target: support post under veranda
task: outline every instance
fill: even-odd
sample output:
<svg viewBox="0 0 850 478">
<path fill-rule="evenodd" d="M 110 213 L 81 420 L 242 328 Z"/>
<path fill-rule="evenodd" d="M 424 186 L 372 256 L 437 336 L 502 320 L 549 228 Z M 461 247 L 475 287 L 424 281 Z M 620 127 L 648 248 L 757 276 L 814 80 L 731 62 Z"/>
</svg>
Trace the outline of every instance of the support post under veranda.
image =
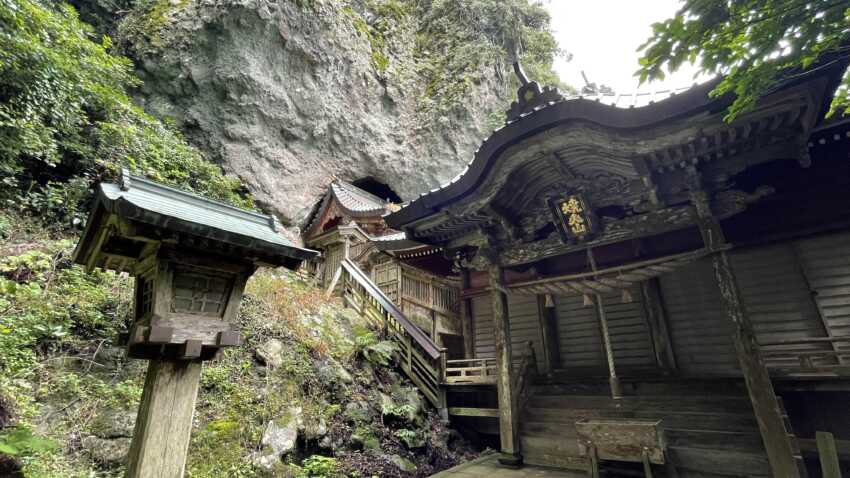
<svg viewBox="0 0 850 478">
<path fill-rule="evenodd" d="M 512 352 L 507 297 L 504 286 L 504 271 L 498 264 L 490 264 L 488 268 L 490 282 L 493 313 L 497 370 L 497 390 L 499 409 L 500 442 L 502 455 L 499 460 L 503 465 L 518 466 L 522 464 L 522 457 L 519 450 L 518 431 L 518 416 L 516 391 L 512 389 Z"/>
</svg>

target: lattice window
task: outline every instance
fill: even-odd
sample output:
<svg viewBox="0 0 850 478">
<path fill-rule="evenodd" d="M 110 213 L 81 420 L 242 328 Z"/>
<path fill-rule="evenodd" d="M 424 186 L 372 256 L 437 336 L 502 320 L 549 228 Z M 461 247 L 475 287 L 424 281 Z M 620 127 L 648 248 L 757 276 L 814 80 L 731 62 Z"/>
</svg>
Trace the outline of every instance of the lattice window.
<svg viewBox="0 0 850 478">
<path fill-rule="evenodd" d="M 173 282 L 172 311 L 177 312 L 222 317 L 229 293 L 231 288 L 232 280 L 218 276 L 186 271 L 177 269 L 174 274 Z"/>
<path fill-rule="evenodd" d="M 152 279 L 141 276 L 137 278 L 137 303 L 136 312 L 137 318 L 142 318 L 150 316 L 152 311 L 154 287 L 154 282 Z"/>
</svg>

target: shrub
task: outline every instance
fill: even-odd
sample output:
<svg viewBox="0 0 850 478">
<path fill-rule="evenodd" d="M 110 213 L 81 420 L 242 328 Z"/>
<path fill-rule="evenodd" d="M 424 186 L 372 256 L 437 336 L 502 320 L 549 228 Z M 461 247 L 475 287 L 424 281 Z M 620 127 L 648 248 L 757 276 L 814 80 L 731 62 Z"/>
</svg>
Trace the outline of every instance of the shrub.
<svg viewBox="0 0 850 478">
<path fill-rule="evenodd" d="M 341 476 L 339 473 L 339 466 L 335 458 L 318 455 L 312 455 L 303 461 L 302 465 L 302 469 L 297 478 L 319 477 L 324 478 L 335 478 Z"/>
<path fill-rule="evenodd" d="M 43 223 L 60 230 L 80 224 L 90 182 L 113 176 L 123 166 L 157 180 L 242 206 L 251 206 L 237 180 L 225 177 L 218 167 L 208 162 L 174 130 L 146 114 L 133 104 L 125 89 L 139 85 L 128 59 L 110 53 L 111 41 L 107 36 L 97 38 L 92 27 L 81 21 L 71 5 L 34 0 L 0 0 L 0 185 L 0 204 L 30 216 L 41 218 Z"/>
</svg>

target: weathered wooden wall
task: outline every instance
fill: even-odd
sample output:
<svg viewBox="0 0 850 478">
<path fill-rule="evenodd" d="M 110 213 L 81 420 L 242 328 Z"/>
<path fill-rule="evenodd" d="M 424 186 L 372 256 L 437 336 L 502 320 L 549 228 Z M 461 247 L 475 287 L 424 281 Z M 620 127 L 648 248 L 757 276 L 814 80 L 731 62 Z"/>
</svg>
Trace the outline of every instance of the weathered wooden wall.
<svg viewBox="0 0 850 478">
<path fill-rule="evenodd" d="M 732 337 L 731 323 L 721 310 L 721 298 L 710 260 L 703 259 L 660 277 L 662 299 L 667 315 L 673 349 L 679 371 L 684 374 L 697 375 L 739 375 L 737 362 Z"/>
<path fill-rule="evenodd" d="M 495 358 L 495 340 L 493 330 L 493 319 L 492 306 L 489 294 L 474 297 L 471 301 L 474 341 L 474 350 L 475 358 Z"/>
</svg>

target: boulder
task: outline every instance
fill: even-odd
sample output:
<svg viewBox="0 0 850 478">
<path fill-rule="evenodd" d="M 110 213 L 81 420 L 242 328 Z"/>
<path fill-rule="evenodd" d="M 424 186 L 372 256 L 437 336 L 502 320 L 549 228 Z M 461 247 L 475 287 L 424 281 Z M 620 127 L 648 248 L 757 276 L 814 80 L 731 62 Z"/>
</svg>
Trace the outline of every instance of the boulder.
<svg viewBox="0 0 850 478">
<path fill-rule="evenodd" d="M 250 459 L 252 464 L 257 468 L 267 471 L 272 471 L 281 461 L 280 456 L 271 450 L 261 450 L 251 454 Z"/>
<path fill-rule="evenodd" d="M 363 400 L 358 400 L 347 403 L 344 412 L 345 417 L 351 421 L 357 423 L 367 422 L 371 421 L 375 414 L 374 413 L 369 403 Z"/>
<path fill-rule="evenodd" d="M 278 339 L 269 339 L 261 345 L 255 350 L 255 357 L 262 363 L 273 368 L 278 368 L 283 364 L 284 358 L 284 343 Z"/>
<path fill-rule="evenodd" d="M 385 458 L 392 463 L 402 471 L 408 473 L 412 473 L 416 471 L 417 467 L 414 463 L 399 455 L 392 454 L 390 455 L 384 455 Z"/>
<path fill-rule="evenodd" d="M 95 462 L 106 468 L 113 468 L 127 463 L 131 442 L 131 438 L 121 438 L 107 439 L 94 436 L 86 436 L 81 441 L 81 449 Z"/>
<path fill-rule="evenodd" d="M 272 450 L 277 457 L 288 453 L 294 450 L 296 446 L 298 435 L 298 431 L 302 426 L 302 409 L 299 407 L 291 407 L 285 415 L 269 422 L 266 427 L 261 442 L 263 446 Z"/>
</svg>

